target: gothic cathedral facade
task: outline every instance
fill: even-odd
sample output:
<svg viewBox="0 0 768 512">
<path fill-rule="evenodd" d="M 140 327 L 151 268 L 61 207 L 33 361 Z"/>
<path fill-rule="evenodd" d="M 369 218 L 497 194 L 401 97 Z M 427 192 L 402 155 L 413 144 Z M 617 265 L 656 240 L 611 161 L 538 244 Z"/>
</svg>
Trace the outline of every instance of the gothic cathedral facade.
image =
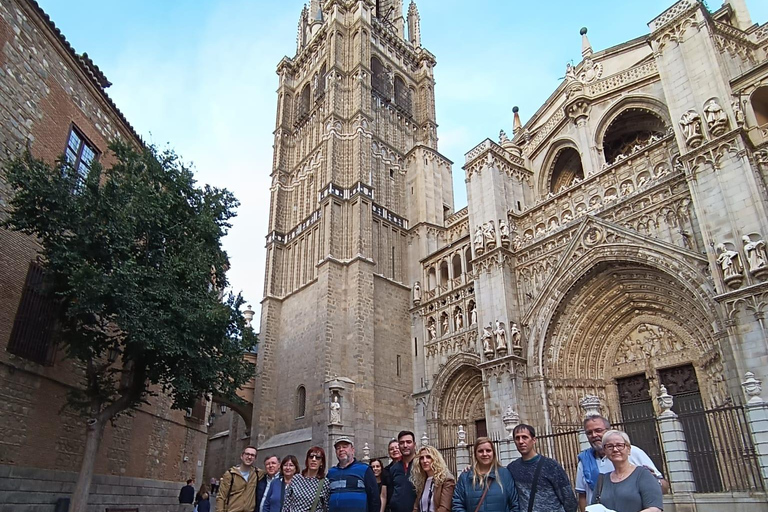
<svg viewBox="0 0 768 512">
<path fill-rule="evenodd" d="M 595 53 L 582 29 L 582 61 L 567 68 L 565 80 L 523 126 L 516 111 L 512 136 L 501 133 L 498 142 L 487 139 L 468 152 L 464 166 L 468 207 L 453 211 L 452 163 L 438 152 L 434 97 L 434 56 L 421 45 L 419 13 L 413 1 L 404 14 L 402 0 L 312 0 L 300 16 L 296 55 L 280 62 L 266 270 L 252 436 L 260 448 L 287 453 L 315 444 L 331 448 L 334 437 L 348 434 L 373 454 L 385 454 L 387 441 L 403 428 L 412 428 L 436 444 L 452 445 L 461 426 L 471 437 L 504 432 L 505 422 L 522 420 L 554 433 L 580 425 L 582 398 L 598 396 L 604 414 L 620 420 L 655 415 L 655 397 L 663 385 L 689 409 L 707 409 L 740 400 L 745 373 L 768 379 L 768 346 L 764 316 L 768 298 L 768 37 L 768 24 L 752 24 L 744 0 L 730 0 L 713 13 L 697 0 L 680 0 L 649 23 L 650 34 Z"/>
</svg>

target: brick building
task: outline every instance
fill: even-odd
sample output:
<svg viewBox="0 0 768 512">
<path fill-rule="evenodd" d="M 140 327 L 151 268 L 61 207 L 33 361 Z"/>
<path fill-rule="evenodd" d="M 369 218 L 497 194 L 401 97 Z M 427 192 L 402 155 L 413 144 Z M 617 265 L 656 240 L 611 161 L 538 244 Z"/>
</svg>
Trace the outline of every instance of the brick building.
<svg viewBox="0 0 768 512">
<path fill-rule="evenodd" d="M 50 301 L 40 290 L 40 270 L 36 263 L 36 241 L 16 232 L 0 231 L 0 412 L 0 479 L 10 484 L 0 487 L 0 510 L 17 512 L 53 510 L 56 499 L 68 495 L 80 466 L 85 436 L 84 420 L 63 407 L 67 390 L 79 382 L 79 370 L 57 350 L 51 332 Z M 0 4 L 0 161 L 18 154 L 27 146 L 34 156 L 52 162 L 64 153 L 84 173 L 95 159 L 109 166 L 108 142 L 117 137 L 140 144 L 138 135 L 105 92 L 110 83 L 86 54 L 78 54 L 34 0 L 3 0 Z M 123 417 L 106 430 L 95 470 L 92 503 L 142 504 L 141 510 L 159 511 L 176 502 L 180 482 L 190 477 L 201 479 L 206 439 L 206 407 L 202 403 L 189 414 L 170 410 L 170 401 L 161 395 L 131 417 Z M 9 190 L 0 179 L 0 209 L 7 204 Z"/>
</svg>

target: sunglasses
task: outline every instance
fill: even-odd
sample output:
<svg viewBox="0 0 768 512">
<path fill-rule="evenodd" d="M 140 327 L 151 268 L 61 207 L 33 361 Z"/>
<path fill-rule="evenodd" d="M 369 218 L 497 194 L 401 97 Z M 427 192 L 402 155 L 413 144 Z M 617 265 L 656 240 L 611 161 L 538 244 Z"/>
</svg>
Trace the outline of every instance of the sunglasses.
<svg viewBox="0 0 768 512">
<path fill-rule="evenodd" d="M 322 460 L 322 456 L 319 454 L 311 454 L 307 457 L 310 459 L 318 460 Z"/>
</svg>

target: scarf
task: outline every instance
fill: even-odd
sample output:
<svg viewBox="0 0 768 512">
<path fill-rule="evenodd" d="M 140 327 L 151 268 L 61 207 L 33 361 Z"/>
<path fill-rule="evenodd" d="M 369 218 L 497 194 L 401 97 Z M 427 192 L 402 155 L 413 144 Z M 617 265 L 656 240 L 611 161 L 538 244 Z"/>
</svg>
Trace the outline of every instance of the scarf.
<svg viewBox="0 0 768 512">
<path fill-rule="evenodd" d="M 594 490 L 599 476 L 599 471 L 596 458 L 596 455 L 593 448 L 590 448 L 579 453 L 578 458 L 582 464 L 582 468 L 585 480 L 591 490 Z"/>
</svg>

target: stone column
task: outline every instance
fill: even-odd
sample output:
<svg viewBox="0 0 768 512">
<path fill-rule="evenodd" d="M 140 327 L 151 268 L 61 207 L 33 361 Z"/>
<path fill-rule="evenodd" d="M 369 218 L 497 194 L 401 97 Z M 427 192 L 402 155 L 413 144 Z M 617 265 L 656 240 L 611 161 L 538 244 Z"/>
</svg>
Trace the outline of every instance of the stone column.
<svg viewBox="0 0 768 512">
<path fill-rule="evenodd" d="M 457 435 L 458 439 L 458 442 L 456 446 L 456 458 L 457 476 L 467 467 L 471 464 L 471 460 L 468 446 L 466 442 L 466 432 L 463 425 L 460 425 Z"/>
<path fill-rule="evenodd" d="M 695 485 L 682 424 L 678 419 L 677 414 L 672 411 L 673 397 L 667 393 L 666 387 L 662 385 L 657 398 L 660 410 L 659 421 L 661 435 L 662 447 L 665 454 L 669 474 L 665 475 L 669 482 L 675 494 L 682 493 L 695 493 Z"/>
<path fill-rule="evenodd" d="M 503 465 L 506 465 L 515 460 L 521 456 L 514 443 L 514 435 L 513 430 L 520 422 L 519 415 L 515 412 L 511 406 L 508 406 L 502 418 L 507 435 L 506 438 L 499 443 L 499 451 L 498 456 Z"/>
<path fill-rule="evenodd" d="M 748 400 L 746 407 L 746 412 L 749 429 L 752 435 L 755 450 L 757 454 L 761 475 L 765 484 L 768 485 L 768 403 L 763 400 L 760 395 L 762 390 L 761 381 L 755 378 L 753 372 L 746 372 L 745 376 L 745 380 L 742 384 L 745 394 Z"/>
</svg>

